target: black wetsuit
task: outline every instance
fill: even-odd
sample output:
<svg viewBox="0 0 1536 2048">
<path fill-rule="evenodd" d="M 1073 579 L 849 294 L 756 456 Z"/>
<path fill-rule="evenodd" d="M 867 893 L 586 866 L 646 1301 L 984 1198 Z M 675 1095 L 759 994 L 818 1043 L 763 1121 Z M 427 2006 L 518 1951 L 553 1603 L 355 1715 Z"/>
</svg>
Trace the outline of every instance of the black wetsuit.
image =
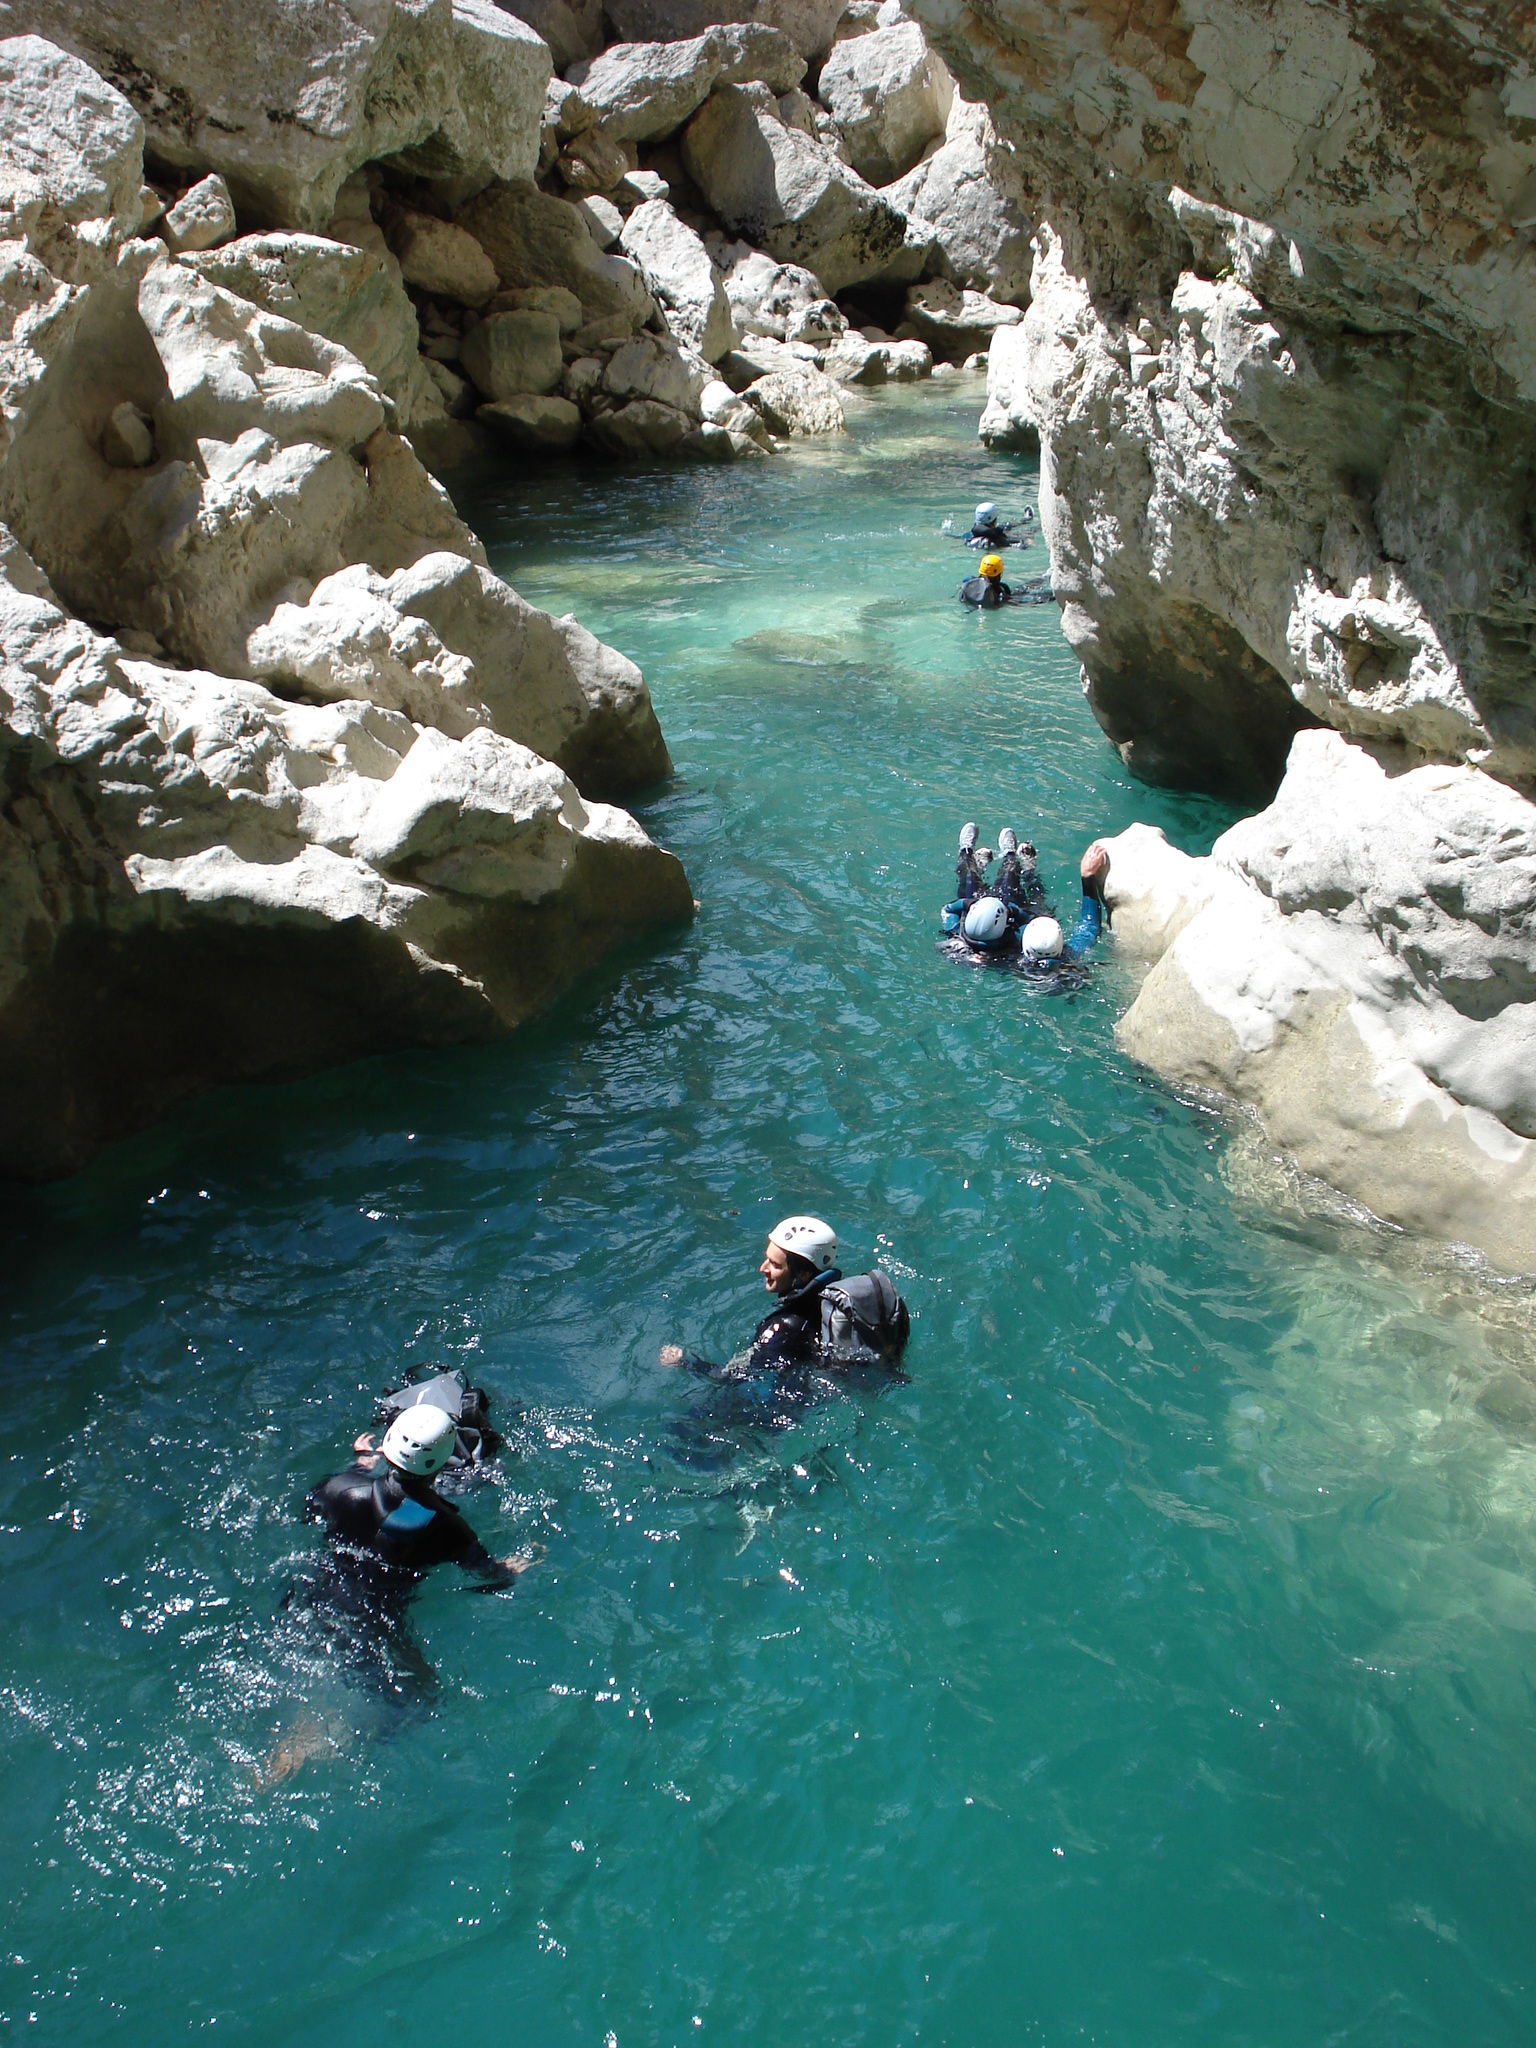
<svg viewBox="0 0 1536 2048">
<path fill-rule="evenodd" d="M 1034 862 L 1025 867 L 1019 853 L 1009 852 L 1004 855 L 1000 864 L 995 891 L 1009 913 L 1011 925 L 1022 926 L 1046 909 L 1045 891 Z"/>
<path fill-rule="evenodd" d="M 777 1373 L 814 1363 L 819 1353 L 822 1322 L 820 1295 L 825 1286 L 841 1279 L 840 1270 L 834 1267 L 818 1273 L 789 1295 L 780 1297 L 756 1329 L 744 1363 L 718 1366 L 691 1354 L 683 1360 L 688 1369 L 702 1376 L 715 1379 L 743 1379 L 771 1370 Z"/>
<path fill-rule="evenodd" d="M 456 1507 L 436 1493 L 429 1481 L 401 1473 L 381 1459 L 367 1463 L 360 1461 L 316 1486 L 305 1500 L 306 1519 L 324 1523 L 335 1541 L 407 1572 L 418 1573 L 440 1563 L 454 1562 L 490 1583 L 509 1584 L 515 1575 L 490 1555 Z"/>
<path fill-rule="evenodd" d="M 957 901 L 967 905 L 990 891 L 984 868 L 976 851 L 972 849 L 961 853 L 957 861 L 956 876 Z"/>
<path fill-rule="evenodd" d="M 966 538 L 966 545 L 979 549 L 1003 549 L 1011 546 L 1020 547 L 1030 545 L 1029 537 L 1014 539 L 1009 524 L 994 522 L 984 526 L 974 524 Z"/>
<path fill-rule="evenodd" d="M 999 577 L 988 578 L 977 575 L 963 581 L 959 590 L 960 599 L 967 604 L 983 608 L 997 608 L 1010 601 L 1012 594 L 1011 588 Z"/>
</svg>

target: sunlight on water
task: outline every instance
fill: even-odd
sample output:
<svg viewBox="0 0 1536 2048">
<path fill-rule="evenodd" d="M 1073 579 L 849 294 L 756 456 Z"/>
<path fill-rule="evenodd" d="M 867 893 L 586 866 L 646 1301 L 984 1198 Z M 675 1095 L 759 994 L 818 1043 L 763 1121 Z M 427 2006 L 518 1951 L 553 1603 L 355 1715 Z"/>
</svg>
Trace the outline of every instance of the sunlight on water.
<svg viewBox="0 0 1536 2048">
<path fill-rule="evenodd" d="M 1536 1350 L 1530 1289 L 1387 1230 L 1285 1169 L 1242 1118 L 1169 1095 L 1113 1051 L 1135 972 L 1109 947 L 1071 997 L 949 963 L 933 942 L 959 822 L 1019 826 L 1065 908 L 1085 840 L 1142 816 L 1203 851 L 1230 814 L 1133 785 L 1089 718 L 1052 607 L 978 618 L 952 601 L 968 559 L 941 522 L 1034 501 L 1030 466 L 977 451 L 978 382 L 870 400 L 846 441 L 744 469 L 466 478 L 464 507 L 519 590 L 607 636 L 645 666 L 679 773 L 641 812 L 686 861 L 702 910 L 689 931 L 632 953 L 509 1044 L 371 1063 L 287 1089 L 207 1100 L 61 1187 L 8 1201 L 2 1446 L 5 2021 L 44 2040 L 158 2042 L 210 2027 L 246 2042 L 667 2043 L 1523 2043 L 1530 2037 L 1530 1896 L 1536 1868 Z M 477 1595 L 445 1573 L 368 1627 L 328 1600 L 299 1508 L 402 1363 L 454 1361 L 491 1390 L 509 1445 L 464 1505 L 491 1547 L 545 1546 L 515 1595 Z M 884 1261 L 916 1313 L 907 1384 L 848 1388 L 778 1421 L 722 1413 L 654 1358 L 672 1338 L 724 1357 L 753 1325 L 764 1227 L 792 1207 L 829 1214 L 853 1269 Z M 256 1774 L 285 1740 L 309 1760 L 265 1789 Z"/>
</svg>

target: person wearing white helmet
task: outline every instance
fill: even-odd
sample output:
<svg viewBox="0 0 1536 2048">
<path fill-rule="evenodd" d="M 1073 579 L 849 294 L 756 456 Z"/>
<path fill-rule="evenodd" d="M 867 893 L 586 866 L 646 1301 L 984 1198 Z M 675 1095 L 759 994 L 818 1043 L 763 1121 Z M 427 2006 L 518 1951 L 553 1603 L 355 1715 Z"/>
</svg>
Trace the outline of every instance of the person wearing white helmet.
<svg viewBox="0 0 1536 2048">
<path fill-rule="evenodd" d="M 493 1584 L 510 1584 L 532 1560 L 526 1556 L 491 1557 L 457 1508 L 436 1491 L 432 1482 L 454 1455 L 456 1422 L 440 1408 L 423 1402 L 394 1416 L 375 1454 L 362 1454 L 352 1466 L 326 1479 L 308 1494 L 305 1504 L 306 1519 L 324 1524 L 334 1541 L 410 1572 L 419 1572 L 439 1563 L 454 1562 Z"/>
<path fill-rule="evenodd" d="M 827 1285 L 842 1278 L 836 1262 L 837 1238 L 831 1226 L 815 1216 L 793 1215 L 773 1226 L 759 1270 L 766 1288 L 777 1301 L 755 1330 L 742 1371 L 749 1374 L 768 1367 L 778 1369 L 812 1361 L 819 1345 L 821 1326 L 820 1294 Z M 665 1365 L 688 1364 L 692 1369 L 712 1377 L 721 1375 L 722 1369 L 685 1354 L 680 1346 L 662 1346 L 659 1361 Z"/>
<path fill-rule="evenodd" d="M 1014 527 L 1032 521 L 1032 513 L 1027 510 L 1022 520 L 1006 522 L 999 520 L 997 505 L 987 500 L 976 507 L 975 522 L 966 537 L 966 545 L 975 549 L 999 549 L 1011 546 L 1020 547 L 1031 545 L 1029 537 L 1018 538 L 1014 537 Z"/>
<path fill-rule="evenodd" d="M 1049 975 L 1062 968 L 1080 965 L 1100 937 L 1105 919 L 1105 889 L 1110 863 L 1107 847 L 1099 840 L 1087 847 L 1080 863 L 1082 898 L 1079 917 L 1070 934 L 1064 934 L 1056 917 L 1036 913 L 1020 932 L 1020 950 L 1025 968 L 1034 973 Z"/>
</svg>

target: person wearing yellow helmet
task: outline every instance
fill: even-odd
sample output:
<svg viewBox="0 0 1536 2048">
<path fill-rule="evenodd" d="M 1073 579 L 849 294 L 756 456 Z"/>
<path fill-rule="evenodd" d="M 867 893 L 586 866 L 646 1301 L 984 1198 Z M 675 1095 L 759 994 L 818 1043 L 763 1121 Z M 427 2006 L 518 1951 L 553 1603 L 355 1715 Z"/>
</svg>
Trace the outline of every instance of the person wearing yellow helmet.
<svg viewBox="0 0 1536 2048">
<path fill-rule="evenodd" d="M 994 552 L 983 555 L 978 566 L 978 574 L 963 581 L 958 592 L 962 602 L 982 608 L 996 608 L 1009 602 L 1012 596 L 1011 587 L 1002 580 L 1002 557 Z"/>
</svg>

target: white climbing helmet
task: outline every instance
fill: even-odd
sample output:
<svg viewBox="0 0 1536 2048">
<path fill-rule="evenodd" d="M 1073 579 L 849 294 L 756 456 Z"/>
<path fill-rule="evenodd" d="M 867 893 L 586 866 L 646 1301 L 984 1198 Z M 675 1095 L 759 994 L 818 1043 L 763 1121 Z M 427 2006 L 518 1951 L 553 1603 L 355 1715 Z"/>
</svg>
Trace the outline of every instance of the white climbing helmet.
<svg viewBox="0 0 1536 2048">
<path fill-rule="evenodd" d="M 997 513 L 996 503 L 988 501 L 978 505 L 976 509 L 975 520 L 975 525 L 990 525 L 996 521 Z"/>
<path fill-rule="evenodd" d="M 457 1432 L 455 1423 L 442 1409 L 423 1402 L 398 1414 L 384 1435 L 380 1447 L 383 1457 L 398 1470 L 420 1477 L 430 1478 L 446 1465 L 454 1449 Z"/>
<path fill-rule="evenodd" d="M 1008 918 L 1006 908 L 998 898 L 989 896 L 981 898 L 969 906 L 964 915 L 963 930 L 966 938 L 976 944 L 993 945 L 999 942 L 1006 931 Z"/>
<path fill-rule="evenodd" d="M 782 1219 L 769 1234 L 769 1242 L 787 1254 L 807 1261 L 818 1271 L 824 1271 L 833 1265 L 837 1252 L 837 1237 L 831 1226 L 815 1216 L 799 1215 Z"/>
<path fill-rule="evenodd" d="M 1064 948 L 1064 938 L 1060 924 L 1054 917 L 1043 915 L 1033 919 L 1025 926 L 1021 941 L 1023 954 L 1039 958 L 1055 958 L 1060 956 Z"/>
</svg>

